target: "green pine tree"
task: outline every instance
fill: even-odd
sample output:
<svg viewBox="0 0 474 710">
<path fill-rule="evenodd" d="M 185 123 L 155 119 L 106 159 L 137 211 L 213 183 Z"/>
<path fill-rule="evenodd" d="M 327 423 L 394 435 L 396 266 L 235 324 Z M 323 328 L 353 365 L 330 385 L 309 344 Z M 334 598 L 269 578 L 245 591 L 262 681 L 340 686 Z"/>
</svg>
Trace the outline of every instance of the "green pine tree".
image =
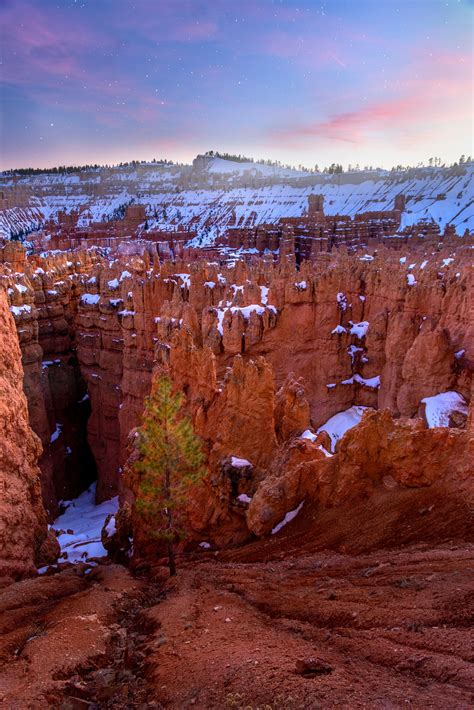
<svg viewBox="0 0 474 710">
<path fill-rule="evenodd" d="M 142 425 L 139 431 L 138 447 L 141 456 L 134 466 L 140 480 L 135 506 L 138 514 L 143 517 L 150 531 L 150 536 L 166 543 L 170 576 L 176 575 L 175 543 L 185 535 L 185 505 L 190 488 L 202 479 L 205 473 L 201 443 L 194 433 L 191 421 L 182 411 L 183 393 L 174 393 L 171 380 L 166 376 L 162 376 L 154 382 L 150 396 L 145 400 L 145 410 Z"/>
</svg>

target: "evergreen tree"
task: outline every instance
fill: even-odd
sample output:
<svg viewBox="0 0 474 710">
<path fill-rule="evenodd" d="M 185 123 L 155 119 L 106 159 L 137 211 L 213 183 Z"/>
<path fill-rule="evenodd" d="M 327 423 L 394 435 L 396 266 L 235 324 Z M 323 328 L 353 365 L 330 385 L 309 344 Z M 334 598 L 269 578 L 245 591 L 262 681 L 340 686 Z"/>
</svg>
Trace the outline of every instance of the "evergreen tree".
<svg viewBox="0 0 474 710">
<path fill-rule="evenodd" d="M 168 376 L 163 376 L 154 382 L 150 396 L 146 400 L 143 422 L 139 432 L 138 446 L 141 455 L 135 466 L 135 470 L 141 477 L 135 506 L 138 513 L 147 523 L 152 538 L 166 543 L 170 576 L 176 575 L 175 543 L 184 536 L 184 512 L 187 494 L 192 486 L 201 480 L 205 472 L 200 442 L 194 433 L 190 419 L 182 413 L 183 393 L 173 393 L 172 383 Z"/>
</svg>

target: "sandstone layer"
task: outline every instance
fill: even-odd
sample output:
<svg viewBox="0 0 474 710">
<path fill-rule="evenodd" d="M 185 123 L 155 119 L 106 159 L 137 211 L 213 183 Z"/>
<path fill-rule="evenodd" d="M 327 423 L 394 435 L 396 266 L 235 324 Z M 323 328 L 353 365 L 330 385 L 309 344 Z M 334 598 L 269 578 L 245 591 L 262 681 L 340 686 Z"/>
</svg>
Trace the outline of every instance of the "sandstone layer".
<svg viewBox="0 0 474 710">
<path fill-rule="evenodd" d="M 453 390 L 469 405 L 472 387 L 474 320 L 469 250 L 462 246 L 404 255 L 380 248 L 372 252 L 322 254 L 298 266 L 292 254 L 276 263 L 270 258 L 224 263 L 159 261 L 143 245 L 128 243 L 112 257 L 98 250 L 25 256 L 23 249 L 9 243 L 3 251 L 2 274 L 21 341 L 31 425 L 41 438 L 45 452 L 41 458 L 43 497 L 51 518 L 55 516 L 59 499 L 73 496 L 98 474 L 97 499 L 102 500 L 120 492 L 123 502 L 132 503 L 136 482 L 124 479 L 130 432 L 138 426 L 152 377 L 169 371 L 177 388 L 184 391 L 197 434 L 202 438 L 209 470 L 204 488 L 191 496 L 189 512 L 195 539 L 209 539 L 220 545 L 239 543 L 265 531 L 306 491 L 304 483 L 292 483 L 296 495 L 283 495 L 265 524 L 255 522 L 253 510 L 274 478 L 279 487 L 301 464 L 336 471 L 338 464 L 326 457 L 323 434 L 315 447 L 298 439 L 306 429 L 314 432 L 332 416 L 355 405 L 388 410 L 399 424 L 383 422 L 397 440 L 410 442 L 418 424 L 404 420 L 424 419 L 424 398 Z M 426 430 L 423 441 L 436 459 L 436 435 Z M 249 466 L 240 472 L 232 466 L 232 456 L 248 460 Z M 354 481 L 354 494 L 368 486 Z M 260 486 L 261 493 L 248 505 Z M 384 461 L 381 470 L 393 465 Z"/>
<path fill-rule="evenodd" d="M 2 424 L 2 432 L 0 444 L 0 488 L 2 492 L 0 504 L 0 576 L 16 578 L 34 573 L 37 565 L 44 561 L 53 561 L 58 545 L 48 534 L 46 514 L 42 502 L 38 462 L 41 452 L 41 443 L 29 426 L 26 398 L 23 391 L 23 373 L 19 346 L 13 319 L 9 310 L 5 292 L 0 287 L 0 420 Z"/>
</svg>

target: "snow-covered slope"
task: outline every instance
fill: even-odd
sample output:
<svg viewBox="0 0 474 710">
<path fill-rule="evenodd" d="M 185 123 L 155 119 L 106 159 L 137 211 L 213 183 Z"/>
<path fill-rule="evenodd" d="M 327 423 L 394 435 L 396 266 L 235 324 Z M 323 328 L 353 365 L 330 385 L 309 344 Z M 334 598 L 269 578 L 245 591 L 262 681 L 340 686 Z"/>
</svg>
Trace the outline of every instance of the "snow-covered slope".
<svg viewBox="0 0 474 710">
<path fill-rule="evenodd" d="M 194 166 L 142 165 L 135 167 L 93 170 L 70 175 L 41 175 L 0 178 L 0 186 L 11 208 L 0 211 L 0 235 L 9 236 L 20 229 L 27 230 L 34 228 L 42 221 L 56 217 L 59 211 L 79 210 L 81 214 L 80 225 L 86 227 L 90 222 L 111 219 L 116 209 L 132 202 L 146 204 L 149 227 L 174 228 L 179 224 L 201 232 L 210 227 L 218 230 L 227 226 L 251 225 L 276 222 L 281 217 L 302 215 L 307 208 L 307 199 L 310 194 L 324 194 L 324 213 L 355 216 L 358 212 L 393 209 L 395 195 L 402 193 L 407 197 L 406 209 L 402 217 L 402 227 L 426 219 L 435 221 L 442 230 L 447 223 L 453 224 L 461 235 L 465 229 L 474 230 L 474 165 L 470 164 L 460 168 L 424 168 L 402 173 L 390 173 L 386 171 L 359 172 L 336 175 L 313 174 L 255 163 L 243 163 L 214 158 L 198 169 Z M 29 206 L 15 207 L 15 198 L 20 193 L 26 195 Z"/>
<path fill-rule="evenodd" d="M 247 162 L 235 162 L 230 160 L 219 158 L 213 158 L 208 162 L 207 169 L 208 173 L 227 174 L 238 174 L 242 175 L 249 173 L 255 176 L 265 176 L 290 178 L 305 177 L 309 174 L 307 171 L 301 171 L 274 165 L 267 165 L 263 163 Z"/>
</svg>

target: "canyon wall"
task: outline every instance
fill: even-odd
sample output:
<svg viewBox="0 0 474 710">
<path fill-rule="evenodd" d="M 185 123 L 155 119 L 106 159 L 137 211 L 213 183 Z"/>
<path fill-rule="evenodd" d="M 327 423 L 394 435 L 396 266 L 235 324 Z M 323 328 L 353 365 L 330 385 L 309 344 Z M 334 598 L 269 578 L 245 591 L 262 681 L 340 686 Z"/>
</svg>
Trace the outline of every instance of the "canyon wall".
<svg viewBox="0 0 474 710">
<path fill-rule="evenodd" d="M 16 324 L 24 373 L 24 390 L 27 397 L 30 425 L 41 441 L 43 450 L 39 462 L 44 503 L 50 519 L 57 517 L 59 500 L 74 497 L 95 477 L 95 464 L 87 442 L 86 426 L 90 408 L 85 383 L 81 375 L 75 347 L 75 320 L 82 281 L 94 263 L 89 253 L 77 251 L 74 255 L 56 254 L 45 257 L 35 256 L 27 259 L 23 248 L 15 243 L 9 243 L 4 248 L 0 262 L 1 281 L 6 289 L 11 311 Z"/>
<path fill-rule="evenodd" d="M 384 170 L 362 171 L 333 175 L 317 174 L 261 165 L 212 159 L 203 170 L 197 166 L 144 165 L 86 170 L 68 175 L 0 175 L 0 237 L 41 228 L 47 223 L 63 222 L 67 231 L 74 222 L 80 230 L 95 230 L 100 222 L 105 229 L 108 221 L 122 216 L 128 206 L 144 208 L 145 214 L 133 214 L 151 229 L 173 231 L 182 229 L 198 234 L 194 246 L 212 245 L 227 227 L 251 227 L 274 224 L 281 218 L 300 218 L 306 209 L 308 197 L 324 196 L 326 214 L 350 217 L 363 213 L 403 209 L 402 228 L 423 220 L 444 230 L 446 224 L 453 225 L 459 235 L 474 228 L 474 216 L 472 210 L 474 164 L 470 163 L 452 168 L 423 168 L 390 172 Z M 120 236 L 134 235 L 137 224 L 136 220 Z M 406 196 L 403 203 L 393 204 L 400 193 Z M 345 228 L 341 219 L 338 227 Z"/>
<path fill-rule="evenodd" d="M 343 249 L 297 266 L 291 255 L 275 264 L 271 258 L 226 265 L 151 260 L 147 249 L 125 249 L 113 259 L 94 250 L 26 257 L 20 248 L 9 245 L 4 248 L 2 273 L 21 341 L 31 425 L 42 439 L 45 450 L 41 460 L 43 495 L 52 516 L 60 499 L 72 495 L 98 474 L 97 496 L 100 501 L 120 492 L 123 500 L 129 498 L 123 475 L 129 453 L 128 434 L 138 425 L 153 374 L 165 370 L 186 394 L 187 406 L 204 446 L 210 471 L 205 487 L 190 503 L 190 516 L 197 536 L 206 536 L 221 544 L 243 541 L 261 525 L 247 522 L 248 501 L 271 473 L 293 470 L 304 448 L 314 450 L 318 460 L 327 457 L 321 449 L 295 442 L 306 429 L 316 430 L 332 416 L 355 405 L 387 410 L 401 422 L 425 415 L 422 399 L 451 390 L 471 401 L 474 329 L 471 271 L 468 248 L 402 255 L 382 247 L 371 254 L 347 254 Z M 248 460 L 249 465 L 239 472 L 232 464 L 232 457 Z"/>
<path fill-rule="evenodd" d="M 41 452 L 40 440 L 32 431 L 29 424 L 26 398 L 23 391 L 23 373 L 19 346 L 14 322 L 8 307 L 5 291 L 0 286 L 0 418 L 2 425 L 2 434 L 0 442 L 0 577 L 19 577 L 34 573 L 36 566 L 42 562 L 52 561 L 58 549 L 57 542 L 48 534 L 46 514 L 42 502 L 38 462 Z"/>
</svg>

